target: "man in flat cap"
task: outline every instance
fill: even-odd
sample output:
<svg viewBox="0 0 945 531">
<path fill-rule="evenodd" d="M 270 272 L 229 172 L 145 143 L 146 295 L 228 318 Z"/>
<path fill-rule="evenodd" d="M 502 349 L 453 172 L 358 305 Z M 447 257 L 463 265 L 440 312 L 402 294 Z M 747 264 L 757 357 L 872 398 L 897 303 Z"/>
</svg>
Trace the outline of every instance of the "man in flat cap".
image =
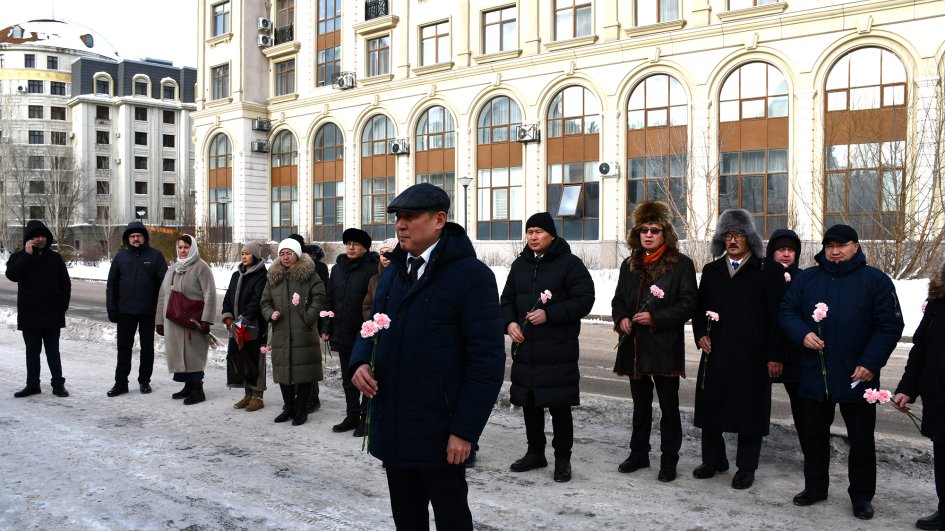
<svg viewBox="0 0 945 531">
<path fill-rule="evenodd" d="M 339 433 L 354 430 L 354 437 L 362 437 L 364 433 L 364 420 L 361 402 L 361 393 L 353 386 L 349 366 L 352 350 L 363 322 L 361 310 L 371 277 L 377 272 L 379 257 L 378 253 L 369 251 L 372 241 L 369 233 L 357 228 L 348 228 L 343 233 L 344 253 L 338 255 L 335 266 L 331 271 L 330 279 L 328 285 L 325 309 L 335 312 L 333 318 L 324 320 L 320 338 L 329 343 L 331 350 L 338 352 L 341 366 L 343 390 L 345 395 L 346 415 L 342 421 L 332 427 L 332 431 Z"/>
<path fill-rule="evenodd" d="M 863 396 L 867 388 L 878 389 L 880 372 L 900 338 L 904 325 L 894 285 L 885 273 L 868 265 L 859 244 L 857 232 L 849 225 L 834 225 L 825 232 L 822 249 L 814 258 L 817 265 L 799 273 L 784 296 L 779 313 L 781 327 L 788 340 L 807 349 L 801 360 L 800 395 L 803 402 L 803 433 L 805 489 L 793 498 L 794 505 L 805 506 L 827 499 L 829 482 L 830 429 L 835 413 L 835 404 L 839 404 L 850 442 L 848 493 L 851 499 L 854 517 L 870 520 L 874 513 L 871 503 L 876 487 L 876 464 L 874 434 L 876 418 L 875 404 L 867 403 Z M 827 313 L 818 315 L 815 320 L 815 310 Z M 816 308 L 822 302 L 826 308 Z"/>
<path fill-rule="evenodd" d="M 496 281 L 492 271 L 476 258 L 474 248 L 461 226 L 446 221 L 450 202 L 447 193 L 432 184 L 422 183 L 408 188 L 390 203 L 388 212 L 396 214 L 396 231 L 400 245 L 388 255 L 392 263 L 379 278 L 372 311 L 390 316 L 390 328 L 379 331 L 375 354 L 373 340 L 358 338 L 352 354 L 351 366 L 355 386 L 369 397 L 369 452 L 382 461 L 387 474 L 394 522 L 398 529 L 428 529 L 429 523 L 428 505 L 432 503 L 437 529 L 473 529 L 472 518 L 468 505 L 464 463 L 487 422 L 503 380 L 505 361 L 502 325 Z"/>
</svg>

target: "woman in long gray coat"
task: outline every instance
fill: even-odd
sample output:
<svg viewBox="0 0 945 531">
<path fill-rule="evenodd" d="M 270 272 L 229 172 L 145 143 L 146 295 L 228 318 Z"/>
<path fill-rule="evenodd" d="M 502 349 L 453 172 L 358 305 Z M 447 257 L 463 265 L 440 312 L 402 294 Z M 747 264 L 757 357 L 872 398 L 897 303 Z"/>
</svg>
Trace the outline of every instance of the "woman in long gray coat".
<svg viewBox="0 0 945 531">
<path fill-rule="evenodd" d="M 275 422 L 284 422 L 293 418 L 293 425 L 301 425 L 307 420 L 308 412 L 307 406 L 313 383 L 323 379 L 323 371 L 317 327 L 319 312 L 324 308 L 325 290 L 324 284 L 316 272 L 315 264 L 307 254 L 303 254 L 297 241 L 290 238 L 280 242 L 278 252 L 279 260 L 270 267 L 261 300 L 262 314 L 272 325 L 271 351 L 274 381 L 279 384 L 285 404 L 283 412 L 275 418 Z"/>
<path fill-rule="evenodd" d="M 208 357 L 210 324 L 216 313 L 216 291 L 214 279 L 210 267 L 201 259 L 196 241 L 191 235 L 183 234 L 177 240 L 178 261 L 168 268 L 161 288 L 156 315 L 163 317 L 156 325 L 156 332 L 164 337 L 166 356 L 169 372 L 174 374 L 173 381 L 184 382 L 184 388 L 171 396 L 176 399 L 183 398 L 185 406 L 205 401 L 203 387 L 204 371 Z M 203 309 L 199 320 L 195 319 L 190 327 L 173 322 L 165 316 L 172 290 L 179 292 L 187 299 L 203 301 Z"/>
</svg>

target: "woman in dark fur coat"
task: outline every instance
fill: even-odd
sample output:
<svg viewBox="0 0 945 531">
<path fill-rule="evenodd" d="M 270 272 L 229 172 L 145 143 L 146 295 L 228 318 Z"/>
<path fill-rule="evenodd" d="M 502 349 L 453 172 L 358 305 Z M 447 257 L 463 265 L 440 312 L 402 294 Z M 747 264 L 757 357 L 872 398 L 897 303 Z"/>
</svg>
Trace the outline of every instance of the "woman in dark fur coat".
<svg viewBox="0 0 945 531">
<path fill-rule="evenodd" d="M 632 254 L 621 266 L 618 282 L 612 302 L 612 315 L 620 340 L 614 372 L 629 377 L 633 406 L 633 415 L 629 457 L 619 465 L 618 470 L 627 473 L 649 466 L 649 460 L 653 391 L 655 386 L 660 406 L 661 459 L 658 479 L 663 482 L 672 481 L 675 477 L 682 436 L 678 394 L 680 376 L 685 377 L 684 325 L 694 311 L 697 303 L 697 292 L 694 265 L 691 259 L 679 252 L 673 217 L 669 205 L 663 202 L 652 201 L 639 204 L 633 211 L 633 225 L 626 239 Z M 653 296 L 650 290 L 654 285 L 664 292 L 663 298 Z"/>
<path fill-rule="evenodd" d="M 934 475 L 939 509 L 931 515 L 918 520 L 915 525 L 921 529 L 941 529 L 941 512 L 945 507 L 942 500 L 945 493 L 945 383 L 945 308 L 945 264 L 931 281 L 922 320 L 913 336 L 913 344 L 903 376 L 897 387 L 894 402 L 897 409 L 906 413 L 910 409 L 907 404 L 914 402 L 917 397 L 922 397 L 922 416 L 921 433 L 933 440 Z"/>
</svg>

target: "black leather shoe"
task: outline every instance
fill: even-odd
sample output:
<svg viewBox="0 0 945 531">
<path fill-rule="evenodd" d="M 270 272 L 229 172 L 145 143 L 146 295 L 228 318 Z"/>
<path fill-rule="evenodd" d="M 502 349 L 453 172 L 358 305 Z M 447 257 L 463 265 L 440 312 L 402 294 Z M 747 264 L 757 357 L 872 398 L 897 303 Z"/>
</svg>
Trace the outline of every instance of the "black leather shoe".
<svg viewBox="0 0 945 531">
<path fill-rule="evenodd" d="M 292 421 L 292 426 L 298 426 L 303 424 L 307 421 L 308 415 L 307 411 L 305 412 L 299 413 L 295 415 Z"/>
<path fill-rule="evenodd" d="M 755 478 L 753 470 L 744 470 L 738 469 L 735 474 L 732 481 L 732 488 L 740 490 L 746 489 L 752 486 Z"/>
<path fill-rule="evenodd" d="M 288 410 L 283 410 L 273 421 L 277 423 L 282 423 L 288 421 L 293 417 L 292 413 Z"/>
<path fill-rule="evenodd" d="M 794 505 L 801 506 L 808 506 L 821 501 L 826 500 L 828 496 L 826 492 L 813 492 L 805 489 L 793 498 Z"/>
<path fill-rule="evenodd" d="M 37 386 L 38 387 L 26 387 L 19 391 L 14 393 L 14 397 L 17 398 L 25 397 L 41 393 L 41 388 Z"/>
<path fill-rule="evenodd" d="M 534 469 L 547 467 L 548 463 L 544 455 L 527 453 L 523 457 L 516 461 L 510 466 L 510 470 L 514 472 L 525 472 Z"/>
<path fill-rule="evenodd" d="M 340 433 L 350 431 L 356 429 L 358 426 L 358 417 L 347 416 L 342 422 L 333 426 L 332 429 L 333 432 Z"/>
<path fill-rule="evenodd" d="M 140 384 L 139 388 L 140 390 L 141 394 L 148 394 L 152 393 L 152 390 L 151 386 L 147 383 L 143 384 Z"/>
<path fill-rule="evenodd" d="M 673 481 L 676 477 L 677 473 L 675 467 L 661 467 L 659 471 L 657 480 L 664 483 Z"/>
<path fill-rule="evenodd" d="M 115 397 L 124 394 L 128 393 L 129 391 L 126 383 L 125 385 L 116 384 L 106 393 L 108 397 Z"/>
<path fill-rule="evenodd" d="M 869 500 L 852 500 L 853 513 L 856 518 L 864 520 L 868 520 L 872 518 L 874 514 L 873 508 Z"/>
<path fill-rule="evenodd" d="M 569 459 L 559 458 L 555 458 L 555 468 L 553 478 L 555 482 L 567 482 L 571 480 L 572 475 L 570 461 Z"/>
<path fill-rule="evenodd" d="M 940 515 L 938 510 L 932 514 L 928 516 L 921 518 L 917 520 L 915 525 L 918 529 L 929 530 L 936 530 L 940 529 L 941 525 L 941 520 Z"/>
<path fill-rule="evenodd" d="M 353 437 L 364 437 L 366 430 L 366 425 L 364 420 L 360 420 L 355 430 L 352 433 Z"/>
<path fill-rule="evenodd" d="M 69 395 L 68 391 L 65 389 L 64 385 L 60 384 L 60 385 L 53 386 L 53 390 L 52 392 L 55 396 L 60 397 L 68 397 Z"/>
<path fill-rule="evenodd" d="M 630 473 L 643 468 L 648 468 L 650 464 L 648 456 L 639 454 L 635 455 L 631 453 L 630 456 L 618 465 L 618 471 L 622 473 Z"/>
<path fill-rule="evenodd" d="M 722 463 L 715 465 L 704 463 L 700 464 L 693 472 L 693 476 L 698 479 L 707 479 L 713 477 L 718 472 L 726 472 L 729 468 L 729 464 L 727 460 Z"/>
</svg>

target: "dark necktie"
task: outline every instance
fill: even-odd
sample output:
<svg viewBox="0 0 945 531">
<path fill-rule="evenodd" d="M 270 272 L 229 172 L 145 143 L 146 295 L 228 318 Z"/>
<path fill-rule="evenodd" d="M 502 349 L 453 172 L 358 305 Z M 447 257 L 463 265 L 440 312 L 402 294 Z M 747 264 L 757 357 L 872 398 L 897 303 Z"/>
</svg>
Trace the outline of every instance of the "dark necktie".
<svg viewBox="0 0 945 531">
<path fill-rule="evenodd" d="M 422 257 L 416 257 L 414 258 L 408 258 L 408 272 L 407 285 L 411 286 L 417 281 L 418 277 L 418 273 L 420 268 L 425 262 Z"/>
<path fill-rule="evenodd" d="M 733 271 L 737 271 L 737 270 L 739 267 L 739 261 L 732 261 L 732 265 Z"/>
</svg>

